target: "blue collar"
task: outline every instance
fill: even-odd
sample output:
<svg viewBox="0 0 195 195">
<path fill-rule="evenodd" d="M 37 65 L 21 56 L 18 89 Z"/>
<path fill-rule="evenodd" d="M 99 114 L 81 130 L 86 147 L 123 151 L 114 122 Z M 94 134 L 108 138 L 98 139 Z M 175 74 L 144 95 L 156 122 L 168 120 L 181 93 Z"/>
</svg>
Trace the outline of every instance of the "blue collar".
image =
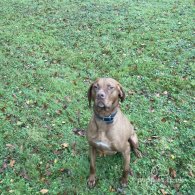
<svg viewBox="0 0 195 195">
<path fill-rule="evenodd" d="M 97 118 L 103 121 L 107 124 L 109 124 L 113 123 L 115 115 L 117 114 L 117 111 L 108 116 L 104 117 L 102 117 L 98 115 L 95 113 L 96 118 Z"/>
</svg>

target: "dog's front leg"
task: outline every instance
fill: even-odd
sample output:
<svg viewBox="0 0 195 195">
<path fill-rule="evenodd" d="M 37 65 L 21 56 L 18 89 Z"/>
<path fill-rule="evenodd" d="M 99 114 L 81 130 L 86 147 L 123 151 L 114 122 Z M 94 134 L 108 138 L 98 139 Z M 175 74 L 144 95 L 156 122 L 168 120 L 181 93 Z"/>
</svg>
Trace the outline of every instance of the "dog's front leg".
<svg viewBox="0 0 195 195">
<path fill-rule="evenodd" d="M 123 174 L 121 180 L 121 182 L 124 187 L 127 186 L 128 180 L 128 176 L 130 168 L 129 166 L 130 162 L 130 148 L 131 147 L 127 146 L 125 151 L 123 152 L 122 153 L 124 160 L 124 165 Z"/>
<path fill-rule="evenodd" d="M 96 149 L 92 146 L 91 145 L 89 150 L 90 160 L 90 173 L 88 181 L 88 186 L 90 187 L 94 187 L 96 183 L 95 178 L 95 168 L 96 154 Z"/>
</svg>

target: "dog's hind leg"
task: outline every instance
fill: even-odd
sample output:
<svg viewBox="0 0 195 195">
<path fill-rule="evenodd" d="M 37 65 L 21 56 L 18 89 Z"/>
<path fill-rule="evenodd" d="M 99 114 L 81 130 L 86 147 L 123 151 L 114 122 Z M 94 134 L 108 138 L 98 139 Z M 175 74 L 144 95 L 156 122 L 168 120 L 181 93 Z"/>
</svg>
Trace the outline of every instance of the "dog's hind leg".
<svg viewBox="0 0 195 195">
<path fill-rule="evenodd" d="M 132 148 L 135 153 L 135 155 L 139 158 L 143 157 L 142 156 L 142 155 L 138 148 L 139 144 L 138 146 L 138 139 L 136 133 L 135 133 L 132 135 L 131 136 L 129 139 L 130 144 Z"/>
</svg>

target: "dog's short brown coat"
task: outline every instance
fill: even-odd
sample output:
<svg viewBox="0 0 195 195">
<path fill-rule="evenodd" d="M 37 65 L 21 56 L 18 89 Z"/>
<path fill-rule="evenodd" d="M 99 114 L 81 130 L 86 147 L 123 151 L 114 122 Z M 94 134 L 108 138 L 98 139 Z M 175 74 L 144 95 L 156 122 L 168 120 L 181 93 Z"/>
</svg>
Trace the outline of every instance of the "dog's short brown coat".
<svg viewBox="0 0 195 195">
<path fill-rule="evenodd" d="M 121 85 L 115 80 L 111 78 L 99 78 L 91 85 L 89 89 L 88 94 L 89 105 L 91 106 L 91 101 L 94 101 L 93 108 L 94 113 L 89 123 L 87 133 L 87 138 L 89 143 L 90 149 L 90 175 L 88 181 L 88 186 L 93 187 L 96 181 L 95 174 L 95 168 L 96 154 L 98 150 L 105 154 L 113 154 L 117 152 L 122 153 L 124 160 L 124 166 L 121 181 L 123 185 L 127 185 L 128 178 L 130 158 L 130 145 L 132 146 L 135 153 L 138 157 L 142 156 L 138 149 L 138 141 L 137 136 L 132 125 L 129 121 L 123 114 L 120 109 L 119 104 L 119 100 L 123 101 L 125 98 L 125 94 L 123 90 Z M 100 119 L 103 117 L 107 117 L 113 113 L 117 113 L 116 114 L 112 123 L 108 124 L 104 121 Z"/>
</svg>

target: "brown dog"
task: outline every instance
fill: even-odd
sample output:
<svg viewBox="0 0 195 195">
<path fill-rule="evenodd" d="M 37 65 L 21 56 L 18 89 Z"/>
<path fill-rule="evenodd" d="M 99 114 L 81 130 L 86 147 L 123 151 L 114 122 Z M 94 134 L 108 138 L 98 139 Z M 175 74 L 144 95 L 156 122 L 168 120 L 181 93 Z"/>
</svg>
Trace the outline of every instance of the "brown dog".
<svg viewBox="0 0 195 195">
<path fill-rule="evenodd" d="M 90 87 L 88 93 L 88 98 L 90 107 L 91 105 L 91 101 L 95 102 L 93 106 L 94 113 L 92 117 L 88 126 L 87 137 L 90 147 L 90 175 L 88 181 L 88 185 L 91 187 L 95 186 L 95 170 L 96 152 L 99 151 L 103 152 L 105 154 L 113 154 L 117 152 L 121 152 L 123 156 L 124 160 L 124 166 L 123 173 L 121 181 L 124 186 L 127 185 L 128 179 L 128 174 L 130 170 L 129 166 L 130 160 L 130 144 L 133 148 L 136 156 L 141 157 L 141 154 L 138 149 L 138 139 L 133 127 L 125 116 L 124 116 L 119 107 L 119 100 L 123 101 L 125 98 L 125 94 L 123 90 L 121 85 L 115 80 L 111 78 L 100 78 L 95 81 Z"/>
</svg>

